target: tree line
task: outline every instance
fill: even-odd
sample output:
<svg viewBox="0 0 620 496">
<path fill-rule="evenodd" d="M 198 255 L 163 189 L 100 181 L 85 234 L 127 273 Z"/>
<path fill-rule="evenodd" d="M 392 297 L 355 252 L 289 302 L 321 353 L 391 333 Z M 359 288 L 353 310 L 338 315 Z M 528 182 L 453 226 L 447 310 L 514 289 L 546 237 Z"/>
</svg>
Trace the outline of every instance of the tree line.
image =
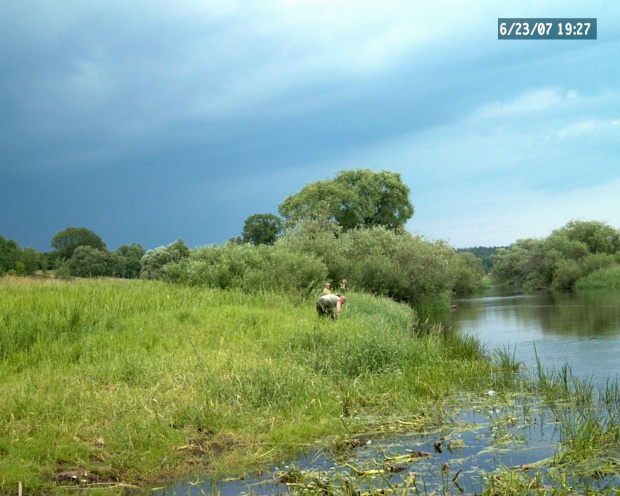
<svg viewBox="0 0 620 496">
<path fill-rule="evenodd" d="M 124 278 L 138 278 L 141 270 L 141 260 L 146 251 L 138 244 L 124 245 L 113 251 L 108 251 L 105 243 L 97 234 L 87 228 L 79 227 L 70 227 L 54 235 L 50 246 L 56 250 L 42 254 L 33 248 L 28 247 L 21 249 L 15 240 L 6 239 L 0 234 L 0 274 L 33 275 L 40 273 L 45 274 L 49 271 L 54 271 L 55 275 L 61 277 L 71 276 L 80 277 L 99 277 L 106 276 Z"/>
<path fill-rule="evenodd" d="M 124 245 L 111 252 L 97 234 L 83 227 L 70 227 L 56 234 L 51 242 L 52 252 L 40 253 L 32 248 L 21 249 L 17 243 L 0 235 L 0 273 L 27 275 L 54 270 L 55 276 L 145 278 L 222 288 L 238 287 L 249 291 L 271 289 L 290 291 L 310 291 L 328 281 L 335 283 L 346 278 L 355 289 L 373 292 L 415 305 L 431 301 L 444 301 L 453 293 L 466 293 L 480 286 L 483 277 L 490 272 L 494 283 L 516 285 L 528 290 L 571 290 L 587 277 L 598 277 L 604 284 L 620 284 L 620 231 L 603 222 L 573 220 L 544 239 L 522 239 L 507 247 L 478 247 L 455 250 L 444 241 L 432 241 L 405 231 L 404 226 L 414 213 L 409 190 L 396 172 L 357 169 L 338 173 L 334 178 L 310 183 L 283 201 L 278 208 L 279 214 L 254 214 L 246 219 L 241 235 L 221 245 L 210 245 L 190 250 L 181 238 L 170 245 L 146 251 L 138 244 Z"/>
<path fill-rule="evenodd" d="M 535 239 L 531 238 L 519 240 L 506 249 L 499 249 L 493 260 L 492 276 L 495 282 L 515 285 L 528 290 L 573 290 L 581 280 L 588 278 L 601 278 L 620 287 L 620 230 L 616 229 L 604 222 L 594 221 L 572 220 L 543 239 Z"/>
<path fill-rule="evenodd" d="M 472 253 L 458 253 L 445 242 L 429 240 L 405 231 L 404 226 L 414 213 L 409 190 L 397 172 L 358 169 L 339 172 L 334 178 L 308 184 L 298 192 L 285 198 L 278 208 L 279 216 L 271 214 L 256 214 L 246 218 L 241 235 L 221 245 L 210 245 L 190 250 L 182 240 L 145 252 L 139 244 L 125 245 L 114 251 L 108 251 L 101 237 L 86 228 L 70 227 L 55 235 L 50 244 L 56 251 L 38 255 L 38 262 L 27 265 L 23 260 L 25 251 L 36 260 L 36 251 L 30 249 L 20 250 L 15 242 L 9 242 L 15 251 L 14 261 L 2 265 L 2 271 L 25 274 L 54 269 L 56 276 L 96 277 L 105 276 L 164 280 L 188 284 L 222 288 L 238 287 L 248 291 L 273 290 L 312 292 L 328 281 L 334 283 L 347 278 L 350 287 L 383 295 L 415 305 L 444 302 L 455 292 L 470 291 L 479 284 L 486 270 Z M 19 258 L 25 267 L 16 265 Z"/>
</svg>

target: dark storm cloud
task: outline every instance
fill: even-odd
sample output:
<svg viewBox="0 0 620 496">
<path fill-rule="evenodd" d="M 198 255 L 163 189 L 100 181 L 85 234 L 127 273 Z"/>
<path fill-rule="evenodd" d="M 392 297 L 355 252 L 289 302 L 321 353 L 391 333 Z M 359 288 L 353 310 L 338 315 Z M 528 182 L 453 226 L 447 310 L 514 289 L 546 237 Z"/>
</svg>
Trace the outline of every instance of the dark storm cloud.
<svg viewBox="0 0 620 496">
<path fill-rule="evenodd" d="M 399 171 L 413 190 L 416 229 L 432 236 L 450 237 L 437 215 L 456 196 L 472 209 L 481 183 L 494 202 L 502 202 L 494 190 L 509 177 L 524 178 L 522 195 L 551 187 L 562 191 L 584 184 L 580 171 L 591 156 L 598 183 L 613 181 L 612 158 L 617 151 L 618 67 L 611 62 L 618 50 L 618 9 L 610 2 L 590 3 L 591 15 L 601 15 L 599 42 L 497 42 L 495 29 L 498 15 L 542 15 L 541 7 L 527 2 L 516 11 L 482 2 L 442 2 L 422 7 L 399 1 L 380 6 L 371 2 L 325 4 L 318 2 L 72 2 L 23 0 L 2 3 L 0 13 L 0 104 L 2 216 L 0 233 L 23 244 L 47 250 L 52 235 L 70 225 L 82 225 L 100 234 L 110 247 L 139 241 L 148 249 L 182 237 L 191 245 L 218 243 L 240 233 L 245 217 L 258 212 L 276 212 L 278 203 L 310 181 L 323 179 L 342 169 L 361 166 Z M 544 8 L 567 16 L 583 8 L 583 2 L 557 2 Z M 472 223 L 469 238 L 482 235 Z M 534 164 L 533 157 L 545 161 L 544 170 Z M 467 243 L 464 231 L 458 228 L 461 243 Z M 503 237 L 518 235 L 506 228 Z"/>
</svg>

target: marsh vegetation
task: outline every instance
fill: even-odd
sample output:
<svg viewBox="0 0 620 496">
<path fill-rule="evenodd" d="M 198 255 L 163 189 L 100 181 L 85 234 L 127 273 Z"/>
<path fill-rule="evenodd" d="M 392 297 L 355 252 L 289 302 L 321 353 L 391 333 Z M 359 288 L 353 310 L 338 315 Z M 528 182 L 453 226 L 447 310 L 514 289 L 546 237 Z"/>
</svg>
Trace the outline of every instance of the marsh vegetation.
<svg viewBox="0 0 620 496">
<path fill-rule="evenodd" d="M 144 490 L 184 475 L 249 473 L 321 446 L 342 446 L 372 431 L 399 433 L 432 431 L 446 424 L 464 396 L 479 398 L 491 390 L 504 399 L 516 393 L 536 393 L 548 404 L 577 405 L 576 415 L 562 422 L 567 426 L 556 467 L 583 466 L 608 473 L 615 467 L 618 430 L 618 393 L 615 384 L 603 392 L 542 370 L 534 380 L 524 379 L 510 353 L 489 353 L 477 340 L 434 327 L 416 327 L 417 317 L 412 307 L 367 294 L 352 293 L 341 318 L 334 322 L 317 319 L 312 303 L 304 294 L 211 289 L 151 281 L 93 280 L 34 280 L 6 277 L 0 282 L 3 305 L 0 315 L 0 452 L 0 493 L 14 495 L 20 482 L 28 494 L 73 492 L 123 493 L 129 490 Z"/>
</svg>

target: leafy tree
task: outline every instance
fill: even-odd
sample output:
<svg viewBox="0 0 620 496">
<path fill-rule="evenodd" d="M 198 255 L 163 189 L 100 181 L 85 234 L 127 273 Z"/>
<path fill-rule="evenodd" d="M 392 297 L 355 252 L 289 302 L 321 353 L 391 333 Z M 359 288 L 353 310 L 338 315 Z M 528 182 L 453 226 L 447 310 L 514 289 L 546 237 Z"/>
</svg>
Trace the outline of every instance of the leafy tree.
<svg viewBox="0 0 620 496">
<path fill-rule="evenodd" d="M 189 257 L 190 253 L 189 249 L 183 240 L 180 239 L 165 247 L 159 247 L 153 250 L 148 250 L 142 258 L 141 263 L 140 278 L 147 279 L 164 279 L 166 275 L 165 267 L 169 265 L 177 264 L 183 259 Z"/>
<path fill-rule="evenodd" d="M 33 275 L 40 268 L 41 255 L 38 251 L 31 247 L 27 247 L 22 250 L 20 261 L 23 265 L 23 273 L 26 275 Z"/>
<path fill-rule="evenodd" d="M 145 252 L 144 248 L 139 244 L 133 244 L 131 245 L 123 245 L 119 247 L 116 251 L 117 255 L 122 256 L 129 258 L 135 258 L 140 259 L 144 256 Z"/>
<path fill-rule="evenodd" d="M 96 249 L 106 251 L 106 245 L 100 237 L 92 231 L 85 228 L 70 227 L 55 235 L 51 242 L 51 246 L 57 251 L 58 257 L 62 260 L 67 260 L 71 258 L 75 250 L 79 246 L 89 246 Z"/>
<path fill-rule="evenodd" d="M 21 257 L 21 251 L 17 242 L 10 239 L 6 239 L 0 234 L 0 274 L 16 269 L 16 265 Z"/>
<path fill-rule="evenodd" d="M 254 245 L 259 245 L 263 244 L 272 245 L 282 233 L 282 219 L 272 214 L 256 214 L 246 218 L 242 234 L 244 243 L 250 243 Z"/>
<path fill-rule="evenodd" d="M 563 227 L 554 231 L 546 238 L 538 240 L 531 239 L 519 240 L 506 250 L 499 250 L 495 260 L 492 275 L 497 282 L 505 282 L 536 290 L 543 289 L 571 290 L 579 279 L 595 271 L 611 267 L 617 262 L 620 251 L 620 232 L 604 223 L 596 221 L 571 221 Z"/>
<path fill-rule="evenodd" d="M 342 238 L 342 228 L 333 222 L 325 220 L 305 220 L 298 223 L 294 229 L 289 229 L 285 235 L 278 239 L 276 245 L 296 253 L 307 253 L 318 257 L 325 262 L 328 271 L 327 278 L 322 283 L 329 281 L 335 282 L 349 277 L 346 245 L 348 238 Z"/>
<path fill-rule="evenodd" d="M 286 198 L 279 206 L 279 211 L 285 220 L 294 224 L 304 219 L 311 220 L 322 220 L 327 219 L 337 223 L 345 230 L 361 227 L 382 226 L 389 229 L 401 228 L 413 215 L 414 209 L 409 199 L 410 189 L 401 181 L 400 174 L 388 171 L 373 172 L 369 169 L 357 169 L 339 172 L 335 178 L 308 184 L 297 193 Z"/>
<path fill-rule="evenodd" d="M 140 244 L 134 244 L 130 245 L 123 245 L 114 252 L 115 256 L 115 263 L 113 272 L 114 276 L 122 278 L 138 278 L 141 270 L 141 260 L 145 253 L 145 251 Z"/>
<path fill-rule="evenodd" d="M 401 230 L 393 230 L 380 226 L 363 229 L 352 229 L 343 232 L 339 226 L 332 224 L 326 226 L 319 221 L 303 221 L 296 229 L 288 231 L 275 245 L 294 252 L 311 254 L 324 261 L 328 271 L 328 280 L 335 282 L 347 278 L 350 287 L 388 296 L 408 303 L 419 309 L 431 302 L 445 303 L 455 287 L 458 276 L 459 258 L 454 250 L 442 241 L 433 242 Z"/>
<path fill-rule="evenodd" d="M 620 231 L 603 222 L 597 221 L 590 221 L 572 220 L 558 231 L 565 235 L 569 240 L 583 243 L 587 246 L 590 253 L 602 253 L 613 254 L 620 251 Z"/>
<path fill-rule="evenodd" d="M 471 253 L 479 259 L 486 270 L 489 271 L 493 268 L 493 256 L 497 254 L 499 249 L 503 248 L 507 250 L 508 246 L 500 247 L 495 246 L 489 247 L 477 246 L 479 247 L 458 248 L 456 253 Z"/>
<path fill-rule="evenodd" d="M 457 256 L 455 259 L 455 282 L 453 287 L 454 293 L 461 294 L 472 292 L 475 288 L 481 284 L 482 278 L 487 272 L 480 258 L 479 258 L 471 252 L 465 251 L 463 252 L 457 252 Z"/>
<path fill-rule="evenodd" d="M 508 250 L 500 249 L 494 259 L 492 276 L 498 282 L 508 283 L 534 290 L 548 289 L 553 279 L 553 275 L 558 259 L 561 258 L 557 251 L 549 250 L 544 240 L 528 238 L 516 241 Z"/>
<path fill-rule="evenodd" d="M 82 245 L 75 248 L 72 256 L 66 263 L 70 275 L 81 277 L 99 277 L 112 275 L 112 270 L 113 260 L 111 254 L 106 251 L 95 248 L 86 245 Z"/>
</svg>

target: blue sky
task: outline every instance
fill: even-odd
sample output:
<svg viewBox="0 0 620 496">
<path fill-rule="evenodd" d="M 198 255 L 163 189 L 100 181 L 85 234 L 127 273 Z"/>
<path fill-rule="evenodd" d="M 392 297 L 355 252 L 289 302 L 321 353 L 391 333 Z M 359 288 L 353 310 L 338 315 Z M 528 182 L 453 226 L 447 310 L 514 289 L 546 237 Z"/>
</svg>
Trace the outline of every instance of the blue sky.
<svg viewBox="0 0 620 496">
<path fill-rule="evenodd" d="M 543 237 L 572 219 L 601 220 L 620 228 L 620 3 L 614 1 L 439 1 L 435 2 L 318 0 L 281 1 L 57 0 L 5 0 L 0 7 L 0 235 L 47 252 L 53 235 L 69 226 L 91 228 L 113 249 L 123 244 L 139 243 L 148 250 L 183 238 L 190 247 L 223 242 L 241 232 L 245 218 L 256 213 L 277 213 L 278 204 L 310 182 L 333 177 L 338 171 L 358 167 L 399 172 L 410 189 L 415 212 L 406 229 L 433 239 L 447 239 L 454 247 L 506 245 L 524 237 Z M 498 17 L 597 17 L 598 40 L 510 41 L 497 39 Z"/>
</svg>

